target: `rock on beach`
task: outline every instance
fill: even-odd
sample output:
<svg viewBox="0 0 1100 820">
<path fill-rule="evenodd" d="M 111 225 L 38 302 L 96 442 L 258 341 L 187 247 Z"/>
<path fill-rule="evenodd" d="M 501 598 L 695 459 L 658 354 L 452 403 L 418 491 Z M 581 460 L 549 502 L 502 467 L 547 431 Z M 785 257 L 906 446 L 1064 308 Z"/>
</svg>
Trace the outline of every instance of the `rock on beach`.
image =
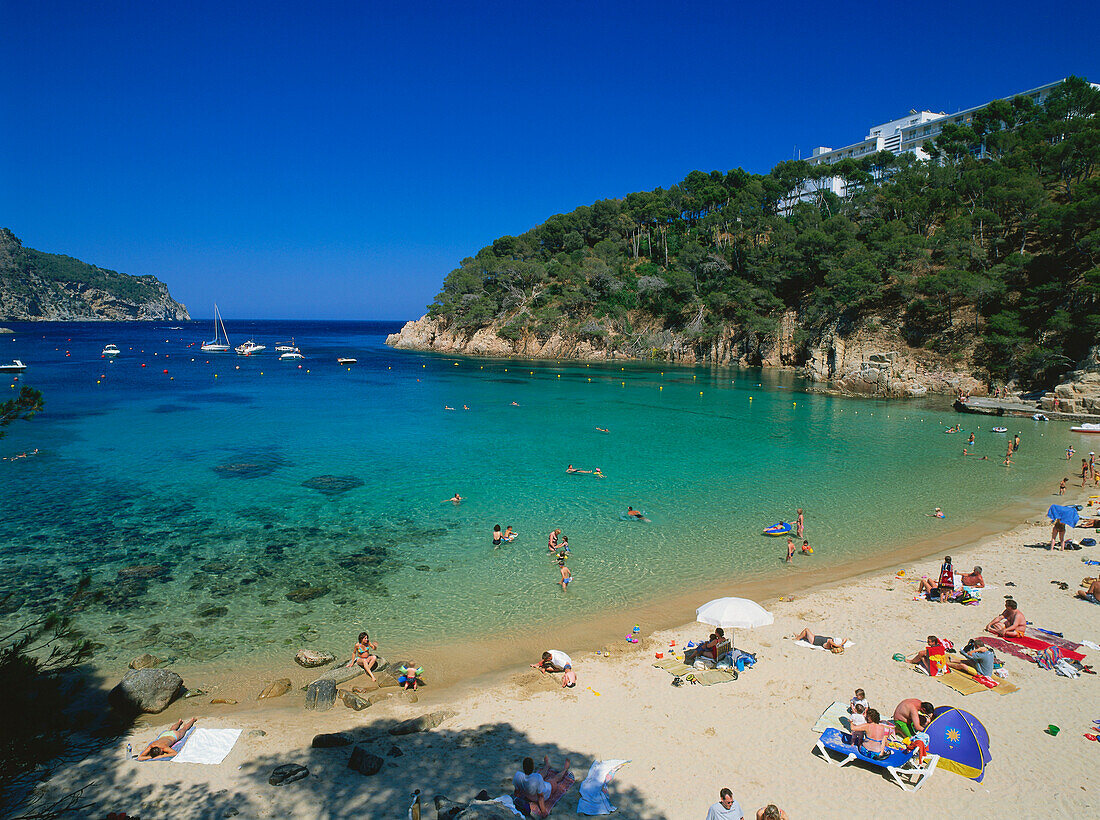
<svg viewBox="0 0 1100 820">
<path fill-rule="evenodd" d="M 301 666 L 307 668 L 311 668 L 323 666 L 331 663 L 335 661 L 335 656 L 330 653 L 307 649 L 300 649 L 295 657 L 295 661 Z"/>
<path fill-rule="evenodd" d="M 108 701 L 116 710 L 126 713 L 161 713 L 184 689 L 183 678 L 176 673 L 165 669 L 141 669 L 128 671 L 121 681 L 108 695 Z"/>
</svg>

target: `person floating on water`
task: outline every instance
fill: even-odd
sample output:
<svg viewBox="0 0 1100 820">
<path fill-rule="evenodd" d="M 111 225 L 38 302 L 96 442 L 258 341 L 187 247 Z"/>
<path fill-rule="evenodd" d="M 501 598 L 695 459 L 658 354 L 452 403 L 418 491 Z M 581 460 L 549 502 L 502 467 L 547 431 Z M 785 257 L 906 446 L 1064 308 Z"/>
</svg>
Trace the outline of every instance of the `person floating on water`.
<svg viewBox="0 0 1100 820">
<path fill-rule="evenodd" d="M 976 456 L 979 454 L 969 452 L 967 448 L 963 448 L 963 456 Z M 988 456 L 981 456 L 981 460 L 988 460 Z"/>
<path fill-rule="evenodd" d="M 933 513 L 924 514 L 929 517 L 944 518 L 945 516 L 940 507 L 936 507 Z"/>
<path fill-rule="evenodd" d="M 456 505 L 460 504 L 463 498 L 457 491 L 452 498 L 445 500 L 451 502 Z"/>
<path fill-rule="evenodd" d="M 593 473 L 596 477 L 600 478 L 604 478 L 604 475 L 599 467 L 596 467 Z"/>
<path fill-rule="evenodd" d="M 600 432 L 606 433 L 610 433 L 609 429 L 605 428 L 596 427 L 595 429 Z"/>
<path fill-rule="evenodd" d="M 631 519 L 646 522 L 650 521 L 644 515 L 641 511 L 635 510 L 632 507 L 628 506 L 627 511 L 627 516 Z"/>
<path fill-rule="evenodd" d="M 512 525 L 507 525 L 504 533 L 502 537 L 502 540 L 509 543 L 515 540 L 518 535 L 518 533 L 514 531 Z"/>
<path fill-rule="evenodd" d="M 587 474 L 591 474 L 594 472 L 591 470 L 584 470 L 576 468 L 571 464 L 569 464 L 566 470 L 567 473 Z"/>
<path fill-rule="evenodd" d="M 452 411 L 456 408 L 450 407 L 452 406 L 445 405 L 444 409 L 447 411 Z"/>
</svg>

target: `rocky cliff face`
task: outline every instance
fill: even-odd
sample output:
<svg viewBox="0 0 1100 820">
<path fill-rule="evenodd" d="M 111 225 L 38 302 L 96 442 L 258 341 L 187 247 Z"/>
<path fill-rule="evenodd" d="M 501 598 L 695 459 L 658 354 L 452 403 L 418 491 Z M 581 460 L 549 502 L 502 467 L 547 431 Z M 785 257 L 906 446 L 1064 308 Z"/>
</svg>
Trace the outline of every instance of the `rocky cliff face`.
<svg viewBox="0 0 1100 820">
<path fill-rule="evenodd" d="M 798 315 L 791 310 L 780 317 L 775 335 L 764 338 L 734 326 L 725 327 L 713 340 L 703 343 L 689 334 L 635 326 L 630 337 L 610 331 L 604 338 L 588 339 L 556 332 L 544 339 L 527 334 L 512 342 L 497 334 L 503 325 L 496 323 L 471 331 L 449 327 L 444 320 L 427 316 L 406 323 L 398 333 L 389 335 L 385 343 L 396 348 L 464 355 L 595 360 L 614 359 L 653 359 L 684 364 L 712 364 L 793 368 L 823 389 L 840 393 L 894 397 L 912 397 L 931 393 L 952 394 L 960 389 L 971 395 L 985 395 L 986 385 L 970 374 L 964 362 L 956 364 L 928 350 L 908 347 L 896 332 L 874 321 L 844 333 L 835 324 L 808 345 L 797 345 Z"/>
<path fill-rule="evenodd" d="M 1056 410 L 1068 413 L 1079 413 L 1100 414 L 1100 346 L 1094 346 L 1088 355 L 1073 372 L 1069 373 L 1064 382 L 1056 386 L 1053 392 L 1047 393 L 1041 400 L 1041 405 L 1044 410 L 1051 411 Z M 1055 409 L 1055 399 L 1059 404 Z"/>
<path fill-rule="evenodd" d="M 171 298 L 167 286 L 152 276 L 135 277 L 104 269 L 71 258 L 24 248 L 18 238 L 6 229 L 0 228 L 0 320 L 43 321 L 69 321 L 186 320 L 190 318 L 185 307 Z"/>
</svg>

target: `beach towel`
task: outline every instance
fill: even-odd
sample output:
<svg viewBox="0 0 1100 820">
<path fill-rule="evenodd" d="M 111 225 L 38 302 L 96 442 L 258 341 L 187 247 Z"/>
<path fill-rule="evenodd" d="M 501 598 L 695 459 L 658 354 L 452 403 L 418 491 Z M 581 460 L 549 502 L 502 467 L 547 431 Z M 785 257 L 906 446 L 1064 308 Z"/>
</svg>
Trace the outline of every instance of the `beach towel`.
<svg viewBox="0 0 1100 820">
<path fill-rule="evenodd" d="M 815 649 L 824 650 L 824 647 L 818 646 L 803 640 L 796 641 L 796 645 L 808 648 Z M 854 645 L 854 641 L 848 639 L 843 645 L 845 649 L 849 648 Z"/>
<path fill-rule="evenodd" d="M 700 684 L 707 686 L 719 683 L 724 683 L 734 680 L 737 673 L 733 670 L 727 670 L 713 669 L 700 672 L 695 670 L 694 674 L 694 680 Z"/>
<path fill-rule="evenodd" d="M 1077 509 L 1073 507 L 1060 505 L 1051 505 L 1047 512 L 1047 516 L 1052 522 L 1056 521 L 1060 521 L 1070 527 L 1076 527 L 1080 519 Z"/>
<path fill-rule="evenodd" d="M 654 666 L 668 672 L 672 675 L 681 677 L 694 671 L 693 668 L 679 661 L 674 658 L 658 660 Z"/>
<path fill-rule="evenodd" d="M 959 693 L 963 695 L 969 695 L 974 693 L 987 691 L 987 687 L 980 682 L 969 676 L 955 670 L 951 670 L 946 674 L 935 679 Z"/>
<path fill-rule="evenodd" d="M 1005 639 L 1015 644 L 1034 650 L 1040 651 L 1055 646 L 1048 640 L 1042 640 L 1026 636 L 1005 636 Z M 1075 660 L 1080 661 L 1084 659 L 1084 655 L 1073 650 L 1057 648 L 1061 649 L 1060 654 L 1070 660 Z"/>
<path fill-rule="evenodd" d="M 1008 694 L 1019 691 L 1019 687 L 1011 682 L 1002 679 L 998 683 L 991 691 L 1001 695 Z"/>
<path fill-rule="evenodd" d="M 579 787 L 580 796 L 576 813 L 592 816 L 606 815 L 616 811 L 616 807 L 612 806 L 605 790 L 606 785 L 611 781 L 618 770 L 629 762 L 628 760 L 609 760 L 605 761 L 595 761 L 590 768 L 588 774 Z"/>
<path fill-rule="evenodd" d="M 998 653 L 1003 653 L 1030 662 L 1034 663 L 1035 659 L 1032 653 L 1017 645 L 1001 638 L 983 636 L 982 640 L 985 645 L 993 649 Z"/>
<path fill-rule="evenodd" d="M 575 782 L 575 777 L 570 770 L 560 781 L 553 784 L 550 796 L 546 801 L 547 807 L 551 811 L 564 794 L 568 792 Z M 542 772 L 544 778 L 548 780 L 558 775 L 559 771 L 552 768 L 549 768 Z M 533 817 L 541 815 L 532 814 Z"/>
<path fill-rule="evenodd" d="M 1069 650 L 1075 652 L 1081 649 L 1082 644 L 1077 643 L 1070 641 L 1059 635 L 1055 635 L 1051 633 L 1029 626 L 1025 630 L 1025 636 L 1042 641 L 1063 650 Z"/>
<path fill-rule="evenodd" d="M 193 728 L 183 739 L 183 747 L 177 755 L 171 758 L 172 763 L 192 763 L 214 765 L 220 764 L 232 749 L 241 733 L 240 729 Z"/>
<path fill-rule="evenodd" d="M 847 733 L 850 729 L 850 716 L 847 702 L 836 701 L 826 708 L 810 731 L 820 734 L 829 728 L 834 728 Z"/>
</svg>

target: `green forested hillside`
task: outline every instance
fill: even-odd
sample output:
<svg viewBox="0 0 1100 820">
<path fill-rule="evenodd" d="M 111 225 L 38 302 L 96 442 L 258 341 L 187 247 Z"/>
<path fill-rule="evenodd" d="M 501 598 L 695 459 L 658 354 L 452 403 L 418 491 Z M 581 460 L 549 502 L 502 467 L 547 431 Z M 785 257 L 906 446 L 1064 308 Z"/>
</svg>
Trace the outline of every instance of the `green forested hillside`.
<svg viewBox="0 0 1100 820">
<path fill-rule="evenodd" d="M 967 127 L 949 126 L 928 146 L 930 161 L 884 153 L 815 168 L 802 161 L 782 162 L 767 174 L 692 171 L 679 185 L 602 201 L 551 217 L 524 235 L 501 237 L 450 273 L 429 312 L 451 326 L 471 330 L 493 324 L 502 338 L 546 337 L 557 328 L 597 343 L 627 336 L 642 319 L 703 345 L 730 326 L 764 337 L 775 332 L 778 315 L 789 309 L 798 311 L 799 343 L 806 346 L 825 326 L 857 322 L 870 315 L 897 315 L 906 342 L 951 355 L 967 350 L 988 377 L 1039 385 L 1070 368 L 1100 336 L 1100 93 L 1082 79 L 1070 78 L 1040 107 L 1025 97 L 989 104 Z M 785 210 L 784 201 L 815 175 L 845 177 L 850 195 L 843 201 L 827 191 Z"/>
</svg>

